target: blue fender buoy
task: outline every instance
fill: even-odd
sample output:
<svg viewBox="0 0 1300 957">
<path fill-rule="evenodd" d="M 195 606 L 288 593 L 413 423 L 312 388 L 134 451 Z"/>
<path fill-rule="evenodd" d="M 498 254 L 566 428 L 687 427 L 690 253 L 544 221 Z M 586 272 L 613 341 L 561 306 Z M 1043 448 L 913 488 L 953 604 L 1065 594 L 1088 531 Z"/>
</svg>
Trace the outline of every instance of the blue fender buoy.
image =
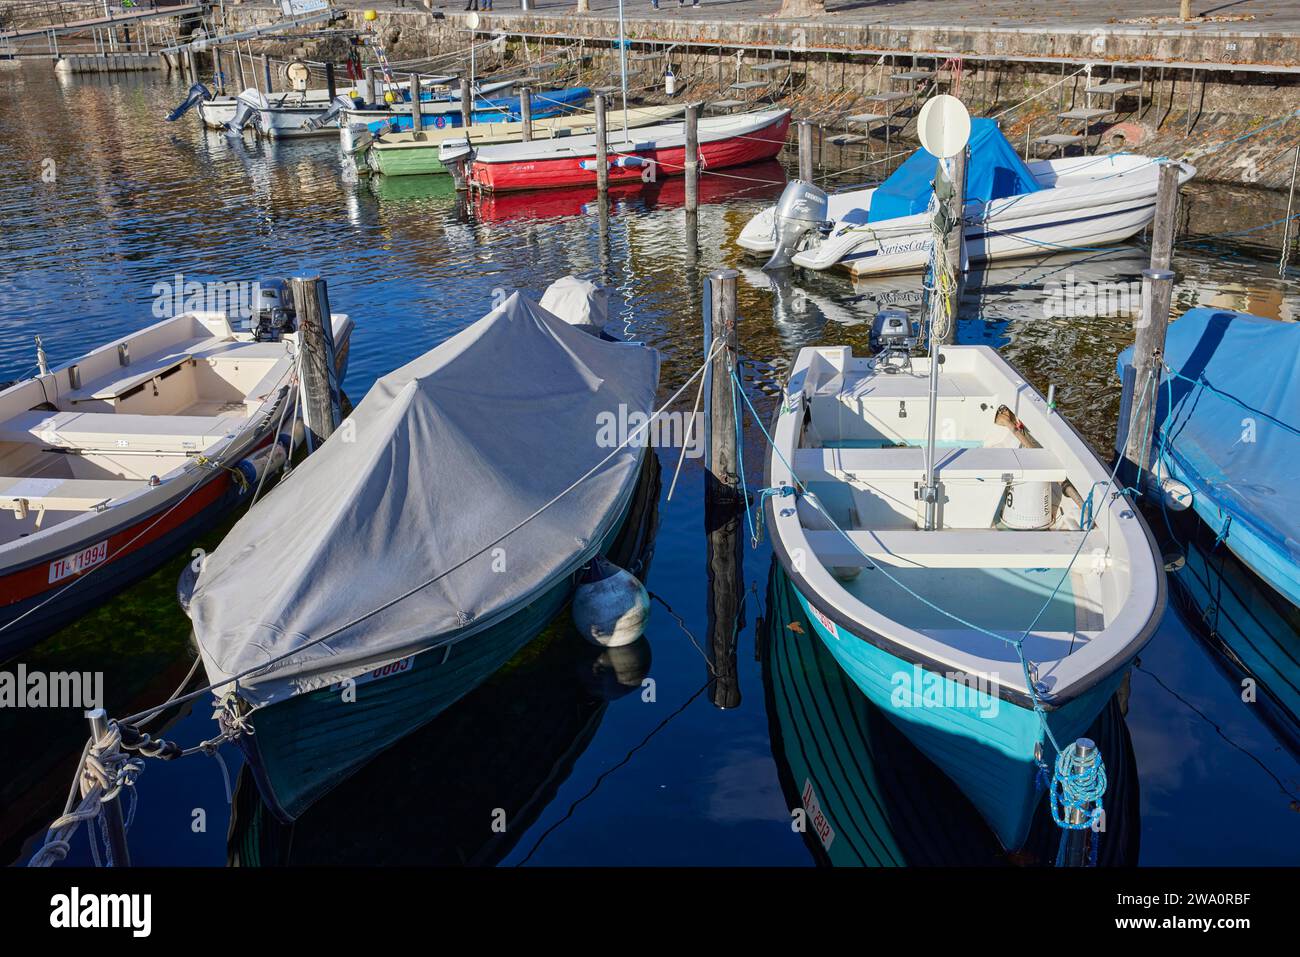
<svg viewBox="0 0 1300 957">
<path fill-rule="evenodd" d="M 635 576 L 601 557 L 596 557 L 584 571 L 572 602 L 572 617 L 579 633 L 592 644 L 604 647 L 619 647 L 633 643 L 642 635 L 648 622 L 650 601 L 645 588 Z"/>
</svg>

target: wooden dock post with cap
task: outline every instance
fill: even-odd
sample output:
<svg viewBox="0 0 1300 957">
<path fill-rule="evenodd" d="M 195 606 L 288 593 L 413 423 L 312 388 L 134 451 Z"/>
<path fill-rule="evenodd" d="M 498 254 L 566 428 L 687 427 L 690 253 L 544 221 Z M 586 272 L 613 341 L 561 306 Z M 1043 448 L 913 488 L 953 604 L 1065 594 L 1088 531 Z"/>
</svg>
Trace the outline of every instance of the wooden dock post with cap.
<svg viewBox="0 0 1300 957">
<path fill-rule="evenodd" d="M 335 364 L 335 347 L 326 281 L 318 276 L 289 279 L 296 316 L 300 359 L 300 392 L 309 452 L 313 451 L 333 433 L 341 421 L 340 397 Z"/>
<path fill-rule="evenodd" d="M 461 93 L 461 106 L 462 124 L 464 128 L 468 129 L 473 125 L 472 104 L 472 84 L 468 77 L 462 76 L 460 89 Z"/>
<path fill-rule="evenodd" d="M 739 480 L 736 427 L 737 408 L 732 378 L 737 358 L 736 304 L 738 272 L 733 269 L 721 269 L 710 274 L 705 285 L 705 301 L 706 357 L 710 357 L 706 386 L 705 437 L 707 442 L 706 477 L 706 498 L 716 504 L 735 505 Z"/>
<path fill-rule="evenodd" d="M 798 179 L 808 183 L 813 183 L 813 124 L 809 119 L 798 120 Z"/>
<path fill-rule="evenodd" d="M 1125 481 L 1133 481 L 1139 474 L 1149 478 L 1153 455 L 1151 425 L 1153 421 L 1162 369 L 1174 275 L 1171 269 L 1178 201 L 1179 164 L 1165 161 L 1159 171 L 1156 214 L 1152 229 L 1151 266 L 1143 272 L 1141 310 L 1135 322 L 1135 341 L 1132 366 L 1125 376 L 1121 404 L 1118 447 L 1125 458 L 1124 475 Z"/>
<path fill-rule="evenodd" d="M 699 147 L 698 135 L 699 104 L 693 103 L 686 106 L 685 117 L 685 202 L 687 213 L 694 213 L 698 208 Z"/>
</svg>

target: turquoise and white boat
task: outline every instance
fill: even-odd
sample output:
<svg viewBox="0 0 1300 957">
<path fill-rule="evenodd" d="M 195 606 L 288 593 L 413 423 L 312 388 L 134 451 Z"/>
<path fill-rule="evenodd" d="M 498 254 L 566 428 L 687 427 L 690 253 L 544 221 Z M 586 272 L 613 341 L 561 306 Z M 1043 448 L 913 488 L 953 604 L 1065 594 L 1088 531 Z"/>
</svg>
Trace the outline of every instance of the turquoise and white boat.
<svg viewBox="0 0 1300 957">
<path fill-rule="evenodd" d="M 783 794 L 792 813 L 803 810 L 804 841 L 817 864 L 847 867 L 1030 865 L 1051 862 L 1058 852 L 1061 835 L 1044 806 L 1038 810 L 1026 844 L 1013 856 L 1006 853 L 971 803 L 854 685 L 798 606 L 780 563 L 773 562 L 760 638 L 762 642 L 763 681 L 772 750 Z M 1099 866 L 1132 866 L 1138 862 L 1141 814 L 1135 758 L 1117 694 L 1087 733 L 1107 758 L 1106 829 L 1098 845 Z"/>
<path fill-rule="evenodd" d="M 1064 748 L 1085 732 L 1110 700 L 1134 657 L 1154 632 L 1166 604 L 1164 576 L 1149 529 L 1083 439 L 990 347 L 935 345 L 939 359 L 933 425 L 929 427 L 931 360 L 895 352 L 862 359 L 845 347 L 804 348 L 797 356 L 772 434 L 765 511 L 775 551 L 794 595 L 826 647 L 863 694 L 966 794 L 1007 850 L 1023 845 L 1040 799 L 1039 762 L 1052 767 L 1054 740 Z M 926 443 L 935 437 L 933 504 L 922 500 L 927 483 Z"/>
</svg>

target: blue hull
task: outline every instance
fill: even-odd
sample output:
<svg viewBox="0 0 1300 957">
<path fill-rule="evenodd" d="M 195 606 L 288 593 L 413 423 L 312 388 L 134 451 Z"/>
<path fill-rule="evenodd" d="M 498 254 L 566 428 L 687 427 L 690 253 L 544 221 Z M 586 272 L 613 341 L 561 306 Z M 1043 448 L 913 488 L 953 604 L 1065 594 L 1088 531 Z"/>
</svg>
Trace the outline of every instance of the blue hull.
<svg viewBox="0 0 1300 957">
<path fill-rule="evenodd" d="M 1031 710 L 991 695 L 977 694 L 945 676 L 901 658 L 830 621 L 791 583 L 790 587 L 821 641 L 863 694 L 958 786 L 980 813 L 1004 847 L 1012 851 L 1024 845 L 1040 798 L 1035 750 L 1040 738 L 1040 720 Z M 1057 741 L 1070 742 L 1087 731 L 1121 682 L 1125 669 L 1120 669 L 1047 717 Z"/>
</svg>

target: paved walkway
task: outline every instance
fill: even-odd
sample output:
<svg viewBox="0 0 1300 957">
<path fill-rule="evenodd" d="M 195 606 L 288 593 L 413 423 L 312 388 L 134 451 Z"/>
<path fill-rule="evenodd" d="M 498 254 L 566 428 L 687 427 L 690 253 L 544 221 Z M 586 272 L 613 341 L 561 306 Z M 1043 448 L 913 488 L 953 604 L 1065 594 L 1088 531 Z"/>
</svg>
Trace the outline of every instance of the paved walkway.
<svg viewBox="0 0 1300 957">
<path fill-rule="evenodd" d="M 1179 0 L 847 0 L 827 0 L 828 15 L 807 21 L 818 25 L 839 23 L 993 29 L 1012 31 L 1059 31 L 1080 32 L 1129 30 L 1179 34 L 1191 30 L 1221 34 L 1260 33 L 1300 35 L 1300 1 L 1284 0 L 1194 0 L 1191 11 L 1195 17 L 1221 17 L 1225 20 L 1203 19 L 1187 24 L 1176 21 Z M 677 0 L 661 0 L 659 11 L 647 0 L 624 0 L 625 16 L 640 19 L 669 18 L 756 20 L 776 17 L 782 0 L 701 0 L 700 6 L 679 6 Z M 576 9 L 576 0 L 533 0 L 533 11 L 542 15 L 570 15 Z M 616 14 L 618 0 L 588 0 L 593 14 Z M 388 8 L 396 4 L 349 0 L 336 1 L 335 6 Z M 464 11 L 465 3 L 432 1 L 432 9 L 449 13 Z M 519 13 L 519 1 L 499 0 L 494 5 L 495 13 Z M 1148 22 L 1172 16 L 1170 22 Z"/>
</svg>

